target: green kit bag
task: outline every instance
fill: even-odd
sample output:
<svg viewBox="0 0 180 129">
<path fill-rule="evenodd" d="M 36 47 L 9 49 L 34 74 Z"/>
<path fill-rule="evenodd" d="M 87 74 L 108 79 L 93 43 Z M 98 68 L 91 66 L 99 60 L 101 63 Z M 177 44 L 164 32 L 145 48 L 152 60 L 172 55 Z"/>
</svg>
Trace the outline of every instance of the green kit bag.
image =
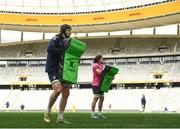
<svg viewBox="0 0 180 129">
<path fill-rule="evenodd" d="M 102 73 L 102 76 L 100 84 L 100 90 L 104 92 L 108 92 L 111 85 L 112 81 L 113 80 L 115 75 L 118 73 L 119 69 L 111 66 L 106 65 Z"/>
<path fill-rule="evenodd" d="M 67 83 L 69 84 L 73 84 L 77 83 L 78 73 L 78 67 L 80 62 L 80 58 L 83 53 L 85 52 L 86 48 L 86 44 L 83 42 L 77 39 L 73 38 L 70 39 L 65 42 L 69 42 L 69 46 L 66 51 L 64 57 L 64 65 L 63 70 L 62 81 Z"/>
</svg>

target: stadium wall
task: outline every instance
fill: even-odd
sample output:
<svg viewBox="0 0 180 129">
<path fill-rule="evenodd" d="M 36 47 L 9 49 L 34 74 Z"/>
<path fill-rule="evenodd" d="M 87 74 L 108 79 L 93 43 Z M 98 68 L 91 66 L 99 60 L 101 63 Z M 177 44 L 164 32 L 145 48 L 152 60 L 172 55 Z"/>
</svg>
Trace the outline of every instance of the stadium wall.
<svg viewBox="0 0 180 129">
<path fill-rule="evenodd" d="M 110 111 L 109 106 L 111 104 L 112 111 L 141 111 L 141 100 L 142 94 L 145 94 L 147 102 L 146 107 L 146 112 L 160 112 L 164 111 L 165 106 L 169 111 L 174 112 L 179 112 L 180 110 L 180 88 L 162 88 L 158 90 L 152 89 L 145 89 L 123 90 L 112 90 L 108 92 L 110 93 L 105 94 L 105 98 L 103 110 L 106 111 Z M 5 106 L 5 104 L 7 101 L 10 103 L 10 107 L 8 110 L 20 110 L 20 105 L 23 104 L 25 105 L 25 110 L 28 111 L 33 111 L 46 110 L 47 105 L 49 98 L 50 95 L 52 91 L 51 90 L 41 91 L 31 91 L 9 90 L 0 90 L 0 110 L 3 111 L 7 110 Z M 75 111 L 90 111 L 91 109 L 91 102 L 93 97 L 92 90 L 90 89 L 72 89 L 71 91 L 70 89 L 70 94 L 69 99 L 67 105 L 67 110 L 70 111 L 74 110 Z M 54 105 L 52 109 L 54 111 L 58 111 L 58 105 L 60 100 L 58 99 Z"/>
</svg>

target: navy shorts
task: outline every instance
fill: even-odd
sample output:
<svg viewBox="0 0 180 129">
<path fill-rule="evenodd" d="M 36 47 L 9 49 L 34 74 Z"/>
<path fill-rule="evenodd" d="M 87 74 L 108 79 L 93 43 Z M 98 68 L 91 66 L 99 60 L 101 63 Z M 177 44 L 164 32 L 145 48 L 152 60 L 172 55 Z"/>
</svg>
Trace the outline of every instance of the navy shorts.
<svg viewBox="0 0 180 129">
<path fill-rule="evenodd" d="M 94 95 L 98 97 L 100 96 L 104 96 L 104 92 L 102 90 L 101 92 L 98 86 L 92 86 L 92 90 Z"/>
<path fill-rule="evenodd" d="M 62 76 L 60 72 L 48 72 L 48 76 L 50 81 L 52 85 L 56 82 L 60 82 L 64 85 L 66 85 L 70 86 L 71 85 L 67 83 L 62 81 L 62 79 L 61 81 Z"/>
<path fill-rule="evenodd" d="M 145 109 L 146 104 L 147 103 L 143 102 L 141 104 L 143 109 L 144 107 Z"/>
</svg>

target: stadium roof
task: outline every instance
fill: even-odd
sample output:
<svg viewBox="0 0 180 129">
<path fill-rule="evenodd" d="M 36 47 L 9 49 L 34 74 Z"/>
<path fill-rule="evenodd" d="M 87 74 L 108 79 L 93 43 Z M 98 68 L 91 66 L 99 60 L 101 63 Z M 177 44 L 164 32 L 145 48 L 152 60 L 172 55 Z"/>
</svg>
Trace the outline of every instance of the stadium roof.
<svg viewBox="0 0 180 129">
<path fill-rule="evenodd" d="M 23 31 L 48 32 L 55 32 L 55 33 L 59 31 L 59 26 L 63 24 L 68 24 L 72 25 L 73 32 L 77 33 L 100 32 L 105 32 L 125 30 L 129 30 L 142 28 L 153 27 L 164 25 L 175 24 L 180 24 L 180 0 L 112 0 L 114 1 L 106 0 L 30 0 L 0 0 L 0 29 L 14 30 Z"/>
<path fill-rule="evenodd" d="M 59 13 L 78 12 L 83 12 L 98 11 L 123 8 L 131 7 L 148 4 L 152 3 L 166 1 L 164 0 L 0 0 L 0 10 L 3 11 L 12 11 L 23 12 L 27 12 L 54 13 Z"/>
</svg>

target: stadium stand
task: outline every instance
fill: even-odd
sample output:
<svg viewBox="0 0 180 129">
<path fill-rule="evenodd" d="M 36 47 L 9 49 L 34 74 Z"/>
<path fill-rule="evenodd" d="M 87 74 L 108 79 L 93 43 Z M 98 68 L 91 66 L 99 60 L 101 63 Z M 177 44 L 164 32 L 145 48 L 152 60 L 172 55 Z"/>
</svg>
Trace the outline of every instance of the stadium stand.
<svg viewBox="0 0 180 129">
<path fill-rule="evenodd" d="M 105 37 L 101 38 L 83 39 L 81 40 L 87 43 L 87 49 L 83 56 L 84 57 L 90 56 L 92 57 L 98 54 L 102 54 L 105 56 L 124 56 L 140 54 L 158 54 L 169 53 L 180 52 L 180 46 L 177 44 L 180 42 L 179 38 L 170 38 L 166 37 L 162 38 L 134 38 L 112 38 Z M 28 53 L 32 54 L 32 57 L 46 57 L 47 52 L 46 51 L 47 45 L 47 41 L 43 43 L 32 43 L 17 45 L 12 45 L 0 47 L 0 58 L 7 57 L 29 57 Z"/>
<path fill-rule="evenodd" d="M 146 112 L 163 112 L 165 107 L 170 111 L 175 112 L 180 112 L 180 104 L 179 97 L 180 88 L 176 88 L 173 83 L 178 82 L 178 87 L 180 83 L 180 51 L 179 24 L 174 17 L 179 16 L 179 0 L 152 0 L 140 1 L 124 0 L 118 7 L 114 5 L 113 8 L 109 8 L 110 3 L 104 3 L 103 8 L 96 7 L 95 11 L 92 6 L 88 6 L 86 11 L 78 10 L 79 6 L 75 6 L 72 2 L 72 7 L 74 11 L 66 8 L 64 12 L 61 10 L 54 9 L 46 5 L 45 7 L 30 5 L 27 6 L 34 8 L 30 10 L 25 5 L 21 6 L 8 0 L 10 4 L 1 2 L 0 16 L 3 16 L 0 27 L 2 29 L 19 30 L 22 42 L 6 43 L 0 43 L 0 110 L 20 110 L 20 104 L 25 105 L 25 110 L 32 111 L 45 110 L 47 106 L 47 101 L 52 91 L 48 77 L 45 71 L 46 56 L 47 54 L 46 50 L 48 42 L 45 38 L 46 32 L 57 32 L 60 24 L 64 24 L 68 20 L 68 24 L 72 25 L 74 35 L 85 32 L 86 37 L 78 37 L 87 44 L 87 51 L 83 54 L 78 73 L 78 84 L 71 87 L 71 94 L 67 106 L 67 110 L 71 110 L 75 106 L 78 111 L 83 110 L 89 111 L 91 106 L 91 101 L 93 96 L 91 88 L 92 74 L 91 66 L 93 57 L 98 54 L 102 54 L 105 58 L 106 63 L 114 66 L 120 69 L 120 71 L 114 80 L 110 92 L 105 95 L 104 110 L 109 110 L 109 105 L 112 105 L 112 111 L 141 111 L 141 97 L 144 93 L 147 101 Z M 167 25 L 169 24 L 176 24 L 176 35 L 170 36 L 156 35 L 156 27 L 162 25 Z M 24 31 L 38 31 L 42 33 L 42 40 L 38 41 L 24 41 Z M 152 35 L 133 35 L 133 29 L 146 28 L 152 27 Z M 123 30 L 129 30 L 129 35 L 114 36 L 110 34 L 113 31 L 120 31 Z M 104 32 L 107 31 L 107 36 L 87 36 L 92 32 Z M 58 99 L 53 107 L 53 111 L 58 111 Z M 10 108 L 6 109 L 5 102 L 10 102 Z M 162 7 L 167 7 L 163 11 Z M 67 19 L 63 19 L 65 14 Z M 8 16 L 14 15 L 13 18 Z M 79 22 L 80 17 L 82 22 Z M 81 96 L 81 101 L 78 100 Z M 56 22 L 57 17 L 59 20 Z M 13 19 L 19 19 L 18 21 Z M 43 5 L 40 1 L 39 3 Z M 17 9 L 22 11 L 17 11 Z M 161 11 L 156 11 L 161 9 Z"/>
<path fill-rule="evenodd" d="M 151 80 L 155 79 L 154 76 L 155 73 L 159 73 L 163 74 L 161 79 L 166 80 L 179 80 L 180 72 L 180 63 L 165 63 L 163 64 L 141 64 L 121 65 L 115 65 L 116 67 L 120 69 L 120 73 L 116 76 L 115 81 L 116 82 L 119 80 L 123 81 L 140 80 L 138 81 L 145 80 Z M 44 66 L 38 67 L 23 67 L 19 66 L 17 67 L 0 67 L 0 71 L 1 73 L 0 77 L 1 81 L 1 85 L 7 85 L 16 84 L 21 84 L 21 81 L 19 81 L 20 77 L 24 76 L 27 77 L 26 83 L 28 84 L 35 83 L 40 84 L 38 83 L 49 84 L 49 80 L 47 74 L 45 71 Z M 80 66 L 79 68 L 78 81 L 80 83 L 86 83 L 90 84 L 92 79 L 92 77 L 91 66 Z"/>
</svg>

